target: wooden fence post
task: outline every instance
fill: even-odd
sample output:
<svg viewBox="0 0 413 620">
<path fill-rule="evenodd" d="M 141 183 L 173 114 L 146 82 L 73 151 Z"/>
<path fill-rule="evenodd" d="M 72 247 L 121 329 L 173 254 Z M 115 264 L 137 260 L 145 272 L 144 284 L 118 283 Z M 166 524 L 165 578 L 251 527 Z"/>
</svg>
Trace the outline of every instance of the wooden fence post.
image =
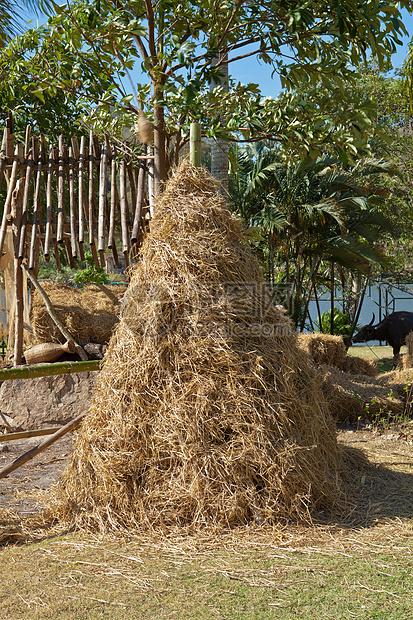
<svg viewBox="0 0 413 620">
<path fill-rule="evenodd" d="M 16 186 L 12 193 L 11 206 L 13 241 L 14 257 L 15 304 L 14 342 L 14 355 L 13 362 L 15 367 L 22 363 L 23 343 L 23 327 L 24 305 L 23 280 L 24 276 L 21 268 L 22 260 L 19 256 L 20 240 L 20 229 L 22 214 L 22 207 L 24 191 L 25 179 L 23 177 L 17 181 Z"/>
</svg>

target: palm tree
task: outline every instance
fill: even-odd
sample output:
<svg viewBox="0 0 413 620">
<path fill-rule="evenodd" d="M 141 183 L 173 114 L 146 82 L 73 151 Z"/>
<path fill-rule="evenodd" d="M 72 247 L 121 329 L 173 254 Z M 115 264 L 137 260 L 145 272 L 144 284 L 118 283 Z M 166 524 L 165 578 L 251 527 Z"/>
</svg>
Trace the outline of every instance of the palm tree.
<svg viewBox="0 0 413 620">
<path fill-rule="evenodd" d="M 265 255 L 268 283 L 275 293 L 284 287 L 284 302 L 296 323 L 303 329 L 311 293 L 322 283 L 330 286 L 334 303 L 334 265 L 338 264 L 342 276 L 345 269 L 348 277 L 350 272 L 365 273 L 372 264 L 384 263 L 384 255 L 376 243 L 381 231 L 390 225 L 380 211 L 380 203 L 383 199 L 376 187 L 357 182 L 359 177 L 364 179 L 366 174 L 394 172 L 389 165 L 382 162 L 368 161 L 363 168 L 343 171 L 339 166 L 336 158 L 326 155 L 315 160 L 308 159 L 298 162 L 285 161 L 276 148 L 266 148 L 262 143 L 242 150 L 238 156 L 238 164 L 232 185 L 233 203 L 238 204 L 240 215 L 251 225 L 258 229 L 266 240 Z"/>
<path fill-rule="evenodd" d="M 5 47 L 12 37 L 19 33 L 23 28 L 24 19 L 22 19 L 22 11 L 28 10 L 37 15 L 47 12 L 53 6 L 49 0 L 2 0 L 0 7 L 0 47 Z"/>
</svg>

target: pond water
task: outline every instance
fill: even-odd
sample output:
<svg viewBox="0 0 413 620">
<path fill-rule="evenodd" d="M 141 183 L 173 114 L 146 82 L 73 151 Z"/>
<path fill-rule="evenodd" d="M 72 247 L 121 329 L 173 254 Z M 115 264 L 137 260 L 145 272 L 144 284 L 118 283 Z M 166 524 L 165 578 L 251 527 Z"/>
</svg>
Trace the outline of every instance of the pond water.
<svg viewBox="0 0 413 620">
<path fill-rule="evenodd" d="M 372 320 L 374 312 L 375 318 L 374 323 L 377 323 L 388 314 L 395 311 L 401 311 L 403 310 L 413 312 L 413 284 L 405 284 L 397 286 L 382 282 L 370 285 L 367 289 L 358 323 L 360 327 L 368 323 Z M 330 303 L 329 292 L 326 291 L 321 294 L 319 302 L 321 312 L 330 311 Z M 313 323 L 318 319 L 316 303 L 312 300 L 309 306 L 309 310 Z M 342 300 L 340 290 L 337 289 L 335 306 L 342 310 Z M 387 343 L 376 341 L 369 341 L 369 345 L 372 346 Z M 367 346 L 363 344 L 353 346 Z"/>
</svg>

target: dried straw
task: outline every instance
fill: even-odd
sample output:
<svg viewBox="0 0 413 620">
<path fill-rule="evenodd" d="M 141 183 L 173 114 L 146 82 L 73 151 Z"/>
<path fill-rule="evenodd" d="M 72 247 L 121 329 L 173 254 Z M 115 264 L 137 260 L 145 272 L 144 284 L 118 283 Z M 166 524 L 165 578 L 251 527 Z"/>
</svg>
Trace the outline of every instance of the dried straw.
<svg viewBox="0 0 413 620">
<path fill-rule="evenodd" d="M 323 393 L 328 402 L 332 416 L 339 422 L 354 422 L 358 420 L 370 419 L 380 412 L 396 415 L 403 412 L 405 400 L 404 388 L 406 384 L 404 377 L 401 373 L 386 373 L 376 378 L 361 375 L 357 376 L 346 373 L 331 366 L 324 365 L 319 367 L 320 378 Z"/>
<path fill-rule="evenodd" d="M 299 344 L 309 355 L 316 365 L 326 364 L 338 367 L 344 362 L 346 355 L 346 349 L 343 340 L 341 336 L 330 335 L 321 333 L 311 333 L 307 334 L 299 334 Z"/>
<path fill-rule="evenodd" d="M 251 524 L 310 519 L 312 512 L 321 509 L 332 510 L 342 505 L 341 478 L 342 455 L 337 445 L 335 426 L 318 384 L 317 372 L 299 346 L 289 319 L 274 306 L 261 277 L 260 267 L 243 240 L 240 223 L 232 217 L 211 176 L 185 163 L 177 170 L 155 207 L 156 214 L 122 305 L 121 319 L 111 339 L 90 411 L 78 433 L 72 459 L 59 484 L 53 490 L 50 508 L 61 521 L 104 532 L 157 530 L 195 532 Z"/>
<path fill-rule="evenodd" d="M 409 369 L 413 367 L 413 332 L 409 332 L 406 337 L 407 353 L 401 356 L 398 365 L 401 370 L 405 370 Z"/>
<path fill-rule="evenodd" d="M 373 360 L 367 360 L 360 358 L 347 355 L 345 346 L 341 336 L 330 335 L 319 333 L 310 333 L 306 334 L 299 334 L 298 337 L 299 346 L 306 352 L 317 366 L 327 365 L 335 367 L 349 374 L 371 376 L 377 376 L 377 363 Z"/>
<path fill-rule="evenodd" d="M 353 356 L 347 355 L 342 363 L 341 362 L 340 368 L 342 371 L 349 374 L 360 375 L 375 377 L 378 371 L 377 368 L 377 362 L 374 360 L 365 359 Z"/>
<path fill-rule="evenodd" d="M 90 285 L 81 290 L 68 286 L 58 285 L 50 281 L 43 281 L 42 286 L 49 297 L 59 318 L 77 342 L 91 342 L 106 344 L 112 335 L 113 329 L 118 321 L 120 300 L 126 289 L 120 285 Z M 33 331 L 32 344 L 40 344 L 46 342 L 65 342 L 64 338 L 50 317 L 43 301 L 38 292 L 34 290 L 32 299 L 30 315 Z"/>
</svg>

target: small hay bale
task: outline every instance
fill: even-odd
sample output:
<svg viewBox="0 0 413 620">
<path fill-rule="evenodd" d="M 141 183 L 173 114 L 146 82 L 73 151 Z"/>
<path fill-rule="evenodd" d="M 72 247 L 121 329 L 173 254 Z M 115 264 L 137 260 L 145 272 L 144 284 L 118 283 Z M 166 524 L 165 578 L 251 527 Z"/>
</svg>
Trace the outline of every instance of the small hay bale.
<svg viewBox="0 0 413 620">
<path fill-rule="evenodd" d="M 50 281 L 43 281 L 42 286 L 49 297 L 58 317 L 76 341 L 81 342 L 91 342 L 106 344 L 112 335 L 113 329 L 118 321 L 120 300 L 125 291 L 125 287 L 118 285 L 90 285 L 82 289 L 56 284 Z M 64 343 L 65 339 L 49 315 L 40 294 L 35 290 L 32 297 L 30 316 L 33 330 L 32 343 L 37 344 L 48 342 Z"/>
<path fill-rule="evenodd" d="M 385 387 L 388 391 L 392 391 L 398 397 L 405 402 L 406 397 L 406 393 L 410 388 L 413 382 L 413 368 L 399 369 L 398 367 L 396 370 L 378 375 L 376 380 L 378 385 Z"/>
<path fill-rule="evenodd" d="M 409 332 L 409 334 L 407 334 L 405 342 L 407 347 L 407 353 L 401 356 L 399 360 L 398 365 L 399 369 L 403 371 L 409 369 L 413 367 L 413 332 Z"/>
<path fill-rule="evenodd" d="M 401 356 L 398 362 L 398 368 L 402 371 L 413 368 L 413 356 L 409 353 L 408 353 L 401 355 Z"/>
<path fill-rule="evenodd" d="M 373 377 L 377 375 L 377 362 L 374 360 L 363 359 L 363 358 L 352 356 L 347 355 L 344 360 L 340 366 L 340 369 L 344 372 L 349 374 L 369 376 Z"/>
<path fill-rule="evenodd" d="M 323 364 L 331 365 L 339 367 L 343 363 L 346 356 L 346 349 L 342 337 L 338 336 L 319 333 L 310 333 L 308 334 L 299 334 L 298 340 L 301 347 L 306 351 L 317 366 Z"/>
<path fill-rule="evenodd" d="M 213 530 L 250 524 L 308 520 L 317 509 L 333 511 L 344 506 L 341 484 L 342 456 L 337 444 L 335 425 L 321 391 L 316 370 L 297 343 L 297 336 L 288 318 L 276 308 L 262 278 L 260 266 L 243 240 L 241 224 L 232 216 L 211 175 L 184 162 L 169 181 L 155 208 L 155 215 L 122 304 L 121 318 L 110 341 L 89 414 L 78 431 L 72 460 L 51 496 L 50 511 L 63 523 L 73 523 L 90 530 L 104 532 L 145 531 L 195 533 L 207 527 Z"/>
<path fill-rule="evenodd" d="M 408 354 L 413 357 L 413 332 L 409 332 L 406 337 L 405 342 L 406 345 L 408 350 Z"/>
</svg>

